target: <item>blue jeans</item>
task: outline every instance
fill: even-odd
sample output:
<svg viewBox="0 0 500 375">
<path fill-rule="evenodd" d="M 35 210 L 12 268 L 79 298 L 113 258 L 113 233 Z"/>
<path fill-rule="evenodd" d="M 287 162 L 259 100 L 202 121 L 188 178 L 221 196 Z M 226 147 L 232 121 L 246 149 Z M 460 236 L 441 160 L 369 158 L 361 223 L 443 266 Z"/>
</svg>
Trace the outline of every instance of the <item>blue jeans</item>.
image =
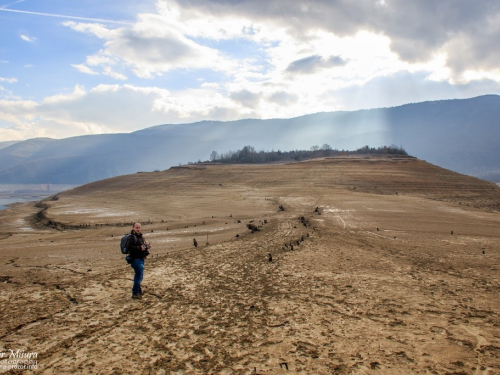
<svg viewBox="0 0 500 375">
<path fill-rule="evenodd" d="M 134 269 L 135 273 L 133 286 L 132 290 L 132 294 L 135 295 L 139 295 L 141 292 L 141 283 L 143 279 L 144 271 L 144 259 L 133 259 L 131 263 L 131 267 Z"/>
</svg>

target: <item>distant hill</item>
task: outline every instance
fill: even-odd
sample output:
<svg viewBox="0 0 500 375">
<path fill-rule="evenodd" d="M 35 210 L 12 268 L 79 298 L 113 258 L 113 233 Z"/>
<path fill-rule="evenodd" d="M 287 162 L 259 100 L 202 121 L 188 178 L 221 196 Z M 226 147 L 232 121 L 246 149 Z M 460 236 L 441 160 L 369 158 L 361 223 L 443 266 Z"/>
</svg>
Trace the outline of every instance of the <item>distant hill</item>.
<svg viewBox="0 0 500 375">
<path fill-rule="evenodd" d="M 240 149 L 250 144 L 257 150 L 284 150 L 307 149 L 314 145 L 321 146 L 326 143 L 335 149 L 355 150 L 366 145 L 373 147 L 393 144 L 404 148 L 409 154 L 454 171 L 494 181 L 500 182 L 500 96 L 487 95 L 475 98 L 437 101 L 411 104 L 395 107 L 345 112 L 318 113 L 289 119 L 256 120 L 252 119 L 227 122 L 205 121 L 190 124 L 153 126 L 133 133 L 80 136 L 58 140 L 43 138 L 26 140 L 0 149 L 0 183 L 45 183 L 82 184 L 115 176 L 143 171 L 163 170 L 190 161 L 207 160 L 212 151 L 223 152 Z"/>
<path fill-rule="evenodd" d="M 0 144 L 0 149 L 7 147 L 14 144 L 18 142 L 19 141 L 1 141 Z"/>
</svg>

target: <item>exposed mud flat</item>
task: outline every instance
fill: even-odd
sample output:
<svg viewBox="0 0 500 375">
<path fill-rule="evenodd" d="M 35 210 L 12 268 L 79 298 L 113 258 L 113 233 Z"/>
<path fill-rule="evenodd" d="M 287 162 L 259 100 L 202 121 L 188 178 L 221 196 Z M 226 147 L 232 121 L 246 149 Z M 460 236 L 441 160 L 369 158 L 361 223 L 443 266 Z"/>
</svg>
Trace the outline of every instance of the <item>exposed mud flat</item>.
<svg viewBox="0 0 500 375">
<path fill-rule="evenodd" d="M 18 349 L 37 353 L 37 369 L 26 373 L 279 374 L 500 374 L 500 188 L 494 184 L 450 172 L 412 158 L 337 158 L 285 165 L 247 166 L 194 166 L 115 178 L 79 187 L 38 204 L 21 204 L 0 212 L 0 318 L 0 353 Z M 154 248 L 146 264 L 143 300 L 130 300 L 133 272 L 118 251 L 119 238 L 139 219 Z M 246 226 L 252 224 L 261 230 L 251 232 Z"/>
</svg>

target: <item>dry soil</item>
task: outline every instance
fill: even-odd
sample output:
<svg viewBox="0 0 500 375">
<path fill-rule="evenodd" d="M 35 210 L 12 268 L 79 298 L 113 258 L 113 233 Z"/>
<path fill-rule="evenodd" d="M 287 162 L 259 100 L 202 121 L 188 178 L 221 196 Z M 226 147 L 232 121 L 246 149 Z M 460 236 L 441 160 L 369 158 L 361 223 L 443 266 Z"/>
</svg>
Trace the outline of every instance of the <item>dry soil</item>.
<svg viewBox="0 0 500 375">
<path fill-rule="evenodd" d="M 36 370 L 7 370 L 11 373 L 86 374 L 500 374 L 500 211 L 500 188 L 494 184 L 454 173 L 410 157 L 327 158 L 300 163 L 271 165 L 195 165 L 151 173 L 141 173 L 93 183 L 59 194 L 40 203 L 22 203 L 0 212 L 0 352 L 5 366 L 10 350 L 36 354 Z M 139 219 L 146 237 L 152 244 L 152 254 L 146 261 L 143 300 L 131 300 L 133 271 L 119 251 L 119 239 Z M 249 223 L 259 230 L 250 232 Z"/>
</svg>

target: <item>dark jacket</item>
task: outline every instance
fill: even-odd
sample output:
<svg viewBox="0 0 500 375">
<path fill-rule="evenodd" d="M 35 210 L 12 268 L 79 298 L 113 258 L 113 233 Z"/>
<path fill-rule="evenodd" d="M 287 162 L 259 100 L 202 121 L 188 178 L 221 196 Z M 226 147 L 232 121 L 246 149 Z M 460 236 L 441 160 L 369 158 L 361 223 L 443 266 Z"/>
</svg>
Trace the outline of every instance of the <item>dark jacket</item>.
<svg viewBox="0 0 500 375">
<path fill-rule="evenodd" d="M 147 256 L 145 256 L 145 251 L 142 251 L 141 247 L 145 242 L 145 241 L 141 232 L 141 234 L 136 233 L 133 229 L 131 232 L 132 235 L 128 237 L 127 245 L 127 249 L 129 249 L 129 253 L 131 258 L 134 259 L 143 259 Z"/>
</svg>

